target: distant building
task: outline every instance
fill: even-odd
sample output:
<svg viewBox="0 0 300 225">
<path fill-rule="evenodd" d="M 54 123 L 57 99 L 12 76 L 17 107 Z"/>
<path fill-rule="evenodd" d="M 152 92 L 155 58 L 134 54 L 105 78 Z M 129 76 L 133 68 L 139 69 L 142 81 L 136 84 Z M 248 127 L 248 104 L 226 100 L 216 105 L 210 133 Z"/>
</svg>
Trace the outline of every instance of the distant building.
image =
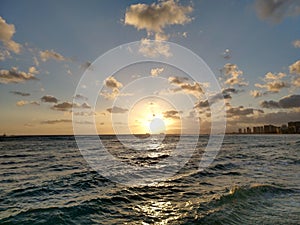
<svg viewBox="0 0 300 225">
<path fill-rule="evenodd" d="M 247 127 L 247 134 L 251 134 L 251 128 L 249 127 Z"/>
<path fill-rule="evenodd" d="M 273 125 L 264 125 L 264 133 L 267 134 L 276 134 L 277 132 L 277 127 Z"/>
<path fill-rule="evenodd" d="M 295 121 L 297 122 L 288 122 L 288 132 L 291 133 L 300 133 L 300 121 Z"/>
</svg>

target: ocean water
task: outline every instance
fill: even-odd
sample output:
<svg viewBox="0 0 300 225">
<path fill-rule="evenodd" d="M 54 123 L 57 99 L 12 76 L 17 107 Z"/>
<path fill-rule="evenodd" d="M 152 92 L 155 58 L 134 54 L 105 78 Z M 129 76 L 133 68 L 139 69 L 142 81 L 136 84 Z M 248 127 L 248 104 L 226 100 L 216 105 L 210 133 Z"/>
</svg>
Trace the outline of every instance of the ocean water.
<svg viewBox="0 0 300 225">
<path fill-rule="evenodd" d="M 223 145 L 213 163 L 207 168 L 201 171 L 197 168 L 208 140 L 208 136 L 200 136 L 194 153 L 186 165 L 173 176 L 164 181 L 153 183 L 124 185 L 110 180 L 93 170 L 85 160 L 78 149 L 74 137 L 70 136 L 18 137 L 0 138 L 0 224 L 139 224 L 300 224 L 300 135 L 229 135 L 224 138 Z M 138 168 L 154 165 L 167 158 L 179 139 L 175 136 L 167 136 L 162 144 L 155 145 L 155 139 L 151 147 L 137 152 L 124 148 L 114 136 L 101 137 L 104 144 L 115 157 L 124 162 L 133 165 Z M 187 137 L 181 151 L 187 151 L 189 147 L 189 137 Z M 93 143 L 94 137 L 86 137 L 87 141 Z M 145 145 L 141 139 L 141 149 Z"/>
</svg>

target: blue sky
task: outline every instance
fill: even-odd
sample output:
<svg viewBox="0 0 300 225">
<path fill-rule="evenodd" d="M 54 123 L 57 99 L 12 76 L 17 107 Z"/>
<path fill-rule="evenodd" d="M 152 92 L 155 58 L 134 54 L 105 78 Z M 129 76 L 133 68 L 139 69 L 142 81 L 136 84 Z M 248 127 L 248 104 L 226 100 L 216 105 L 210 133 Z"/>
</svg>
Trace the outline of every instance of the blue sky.
<svg viewBox="0 0 300 225">
<path fill-rule="evenodd" d="M 14 67 L 19 71 L 28 72 L 30 67 L 34 67 L 38 72 L 31 73 L 39 80 L 27 80 L 20 82 L 3 81 L 0 75 L 1 133 L 20 134 L 72 133 L 71 114 L 68 110 L 55 110 L 54 105 L 65 102 L 72 102 L 76 87 L 84 71 L 81 65 L 93 61 L 109 50 L 123 44 L 144 39 L 155 39 L 155 33 L 167 35 L 165 40 L 176 43 L 191 50 L 202 58 L 212 70 L 220 81 L 221 88 L 234 88 L 237 93 L 231 93 L 231 99 L 226 101 L 228 114 L 228 131 L 236 131 L 238 127 L 251 126 L 256 124 L 271 123 L 279 124 L 286 123 L 290 120 L 300 119 L 299 88 L 300 63 L 296 64 L 300 58 L 300 45 L 296 44 L 300 37 L 300 5 L 297 0 L 279 1 L 284 4 L 277 4 L 276 0 L 265 1 L 257 0 L 228 0 L 220 1 L 214 0 L 170 1 L 70 1 L 45 1 L 29 0 L 25 1 L 3 0 L 0 4 L 0 15 L 3 21 L 0 27 L 0 44 L 2 52 L 7 52 L 0 62 L 2 75 Z M 148 16 L 148 23 L 153 18 L 144 11 L 134 11 L 134 6 L 156 9 L 165 2 L 173 2 L 169 5 L 183 11 L 184 7 L 191 7 L 184 14 L 186 21 L 178 24 L 171 23 L 172 17 L 162 28 L 162 32 L 152 31 L 152 35 L 147 35 L 147 29 L 137 29 L 141 21 L 125 21 L 126 13 L 131 12 L 133 16 Z M 110 121 L 107 109 L 114 102 L 100 97 L 98 104 L 97 121 L 102 124 L 101 120 Z M 240 75 L 248 85 L 228 85 L 223 83 L 238 71 L 242 71 Z M 57 53 L 63 58 L 48 58 L 43 61 L 40 53 L 48 50 Z M 281 86 L 271 90 L 255 84 L 266 85 L 277 81 Z M 22 46 L 19 52 L 6 46 L 11 41 Z M 54 96 L 58 102 L 44 102 L 40 99 L 44 96 Z M 8 40 L 4 34 L 10 29 L 6 25 L 13 25 L 15 30 Z M 256 89 L 262 96 L 254 98 L 250 93 Z M 264 81 L 265 75 L 270 72 L 276 77 Z M 249 110 L 249 114 L 238 109 L 240 105 Z M 235 69 L 225 72 L 229 65 L 236 65 Z M 168 80 L 167 67 L 161 75 Z M 23 96 L 12 92 L 28 93 L 30 96 Z M 295 72 L 291 72 L 289 67 L 295 64 Z M 166 13 L 160 16 L 163 18 L 170 12 L 166 6 Z M 205 99 L 194 99 L 195 105 Z M 102 112 L 106 112 L 107 116 L 101 119 Z M 188 115 L 190 111 L 185 111 L 181 117 Z M 233 111 L 242 113 L 234 115 L 229 113 Z M 258 115 L 256 110 L 265 111 Z M 229 57 L 223 57 L 226 50 Z M 34 62 L 34 58 L 38 59 L 38 64 Z M 127 77 L 133 76 L 128 72 Z M 107 127 L 107 132 L 112 131 Z M 280 100 L 289 104 L 283 104 Z M 58 132 L 57 127 L 61 127 Z"/>
</svg>

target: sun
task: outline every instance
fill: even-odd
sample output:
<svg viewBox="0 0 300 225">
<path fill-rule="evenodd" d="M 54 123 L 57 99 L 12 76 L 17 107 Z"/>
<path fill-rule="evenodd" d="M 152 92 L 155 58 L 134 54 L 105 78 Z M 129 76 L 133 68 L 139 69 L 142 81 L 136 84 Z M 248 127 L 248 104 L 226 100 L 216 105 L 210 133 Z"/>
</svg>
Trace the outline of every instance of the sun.
<svg viewBox="0 0 300 225">
<path fill-rule="evenodd" d="M 160 98 L 151 96 L 152 97 L 147 97 L 142 99 L 138 101 L 130 108 L 128 116 L 128 123 L 131 134 L 164 134 L 168 133 L 170 128 L 172 128 L 174 123 L 173 119 L 165 117 L 165 112 L 169 110 L 174 110 L 171 104 L 165 100 Z"/>
<path fill-rule="evenodd" d="M 159 118 L 155 117 L 157 118 L 155 118 L 150 121 L 149 128 L 151 134 L 156 134 L 165 133 L 166 131 L 166 127 L 165 123 L 163 119 Z"/>
</svg>

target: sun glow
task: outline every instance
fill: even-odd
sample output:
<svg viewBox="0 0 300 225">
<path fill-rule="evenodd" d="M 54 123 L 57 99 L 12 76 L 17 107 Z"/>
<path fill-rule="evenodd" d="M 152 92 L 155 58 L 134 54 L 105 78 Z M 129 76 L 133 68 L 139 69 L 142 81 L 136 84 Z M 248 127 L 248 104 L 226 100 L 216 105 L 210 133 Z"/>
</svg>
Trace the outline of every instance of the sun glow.
<svg viewBox="0 0 300 225">
<path fill-rule="evenodd" d="M 163 100 L 158 98 L 146 98 L 136 103 L 131 109 L 128 116 L 128 122 L 130 130 L 132 134 L 143 134 L 147 133 L 152 134 L 156 134 L 167 133 L 170 128 L 172 128 L 173 120 L 169 118 L 165 118 L 163 112 L 167 111 L 174 108 L 170 104 Z"/>
</svg>

